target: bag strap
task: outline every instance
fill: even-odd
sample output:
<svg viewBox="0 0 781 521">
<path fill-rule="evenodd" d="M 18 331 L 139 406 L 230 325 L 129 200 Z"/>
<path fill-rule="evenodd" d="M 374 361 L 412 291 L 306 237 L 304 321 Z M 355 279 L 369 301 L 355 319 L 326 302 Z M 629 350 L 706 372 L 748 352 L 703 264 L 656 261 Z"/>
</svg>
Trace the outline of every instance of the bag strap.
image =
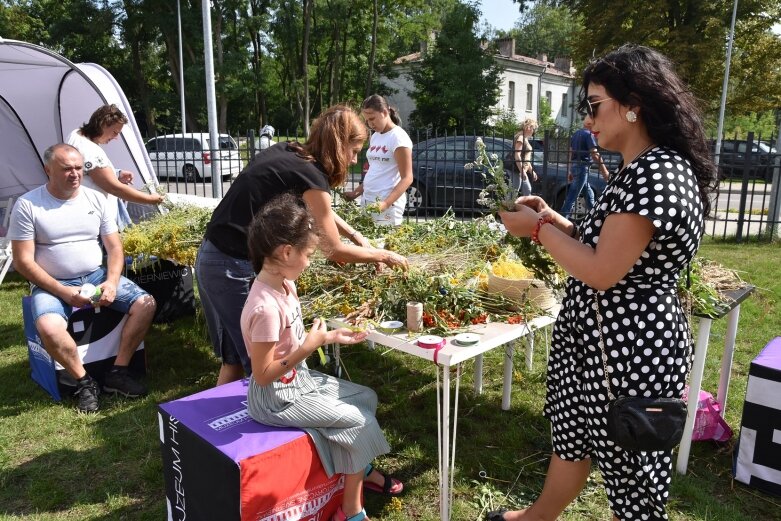
<svg viewBox="0 0 781 521">
<path fill-rule="evenodd" d="M 594 292 L 594 303 L 599 335 L 599 345 L 601 353 L 603 368 L 603 372 L 608 393 L 608 397 L 611 402 L 615 400 L 615 397 L 612 391 L 608 375 L 608 365 L 604 339 L 602 329 L 602 318 L 600 310 L 598 292 Z"/>
</svg>

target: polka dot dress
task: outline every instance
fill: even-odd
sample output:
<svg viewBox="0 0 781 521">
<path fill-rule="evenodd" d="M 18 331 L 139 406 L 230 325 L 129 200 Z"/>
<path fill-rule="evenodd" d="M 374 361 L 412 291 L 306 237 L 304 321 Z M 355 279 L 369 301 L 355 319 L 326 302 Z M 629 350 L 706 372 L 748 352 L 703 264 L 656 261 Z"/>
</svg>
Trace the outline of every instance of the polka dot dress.
<svg viewBox="0 0 781 521">
<path fill-rule="evenodd" d="M 609 401 L 602 363 L 595 309 L 595 292 L 599 300 L 611 388 L 615 396 L 681 397 L 690 367 L 691 345 L 686 318 L 676 293 L 677 280 L 681 271 L 697 251 L 703 228 L 703 210 L 696 180 L 688 162 L 672 150 L 657 146 L 629 164 L 624 171 L 612 177 L 599 200 L 580 226 L 581 241 L 596 248 L 603 222 L 610 214 L 631 213 L 642 215 L 654 223 L 655 232 L 645 251 L 622 280 L 608 290 L 600 293 L 570 276 L 563 305 L 554 329 L 548 367 L 546 415 L 552 423 L 553 451 L 564 460 L 577 461 L 590 457 L 595 460 L 603 476 L 611 508 L 619 520 L 667 520 L 666 510 L 672 467 L 672 451 L 643 452 L 622 450 L 606 437 L 606 412 Z"/>
</svg>

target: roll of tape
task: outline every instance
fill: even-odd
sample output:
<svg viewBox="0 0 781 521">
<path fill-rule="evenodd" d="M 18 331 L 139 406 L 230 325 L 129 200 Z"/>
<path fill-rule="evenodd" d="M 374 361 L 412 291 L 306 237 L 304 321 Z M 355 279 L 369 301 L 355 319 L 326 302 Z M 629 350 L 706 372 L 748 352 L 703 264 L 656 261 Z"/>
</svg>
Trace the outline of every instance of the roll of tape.
<svg viewBox="0 0 781 521">
<path fill-rule="evenodd" d="M 476 345 L 479 343 L 480 339 L 479 335 L 472 333 L 462 333 L 456 335 L 453 340 L 455 344 L 466 347 Z"/>
<path fill-rule="evenodd" d="M 425 335 L 420 337 L 417 341 L 418 346 L 424 349 L 433 349 L 434 353 L 433 360 L 435 364 L 438 363 L 438 354 L 441 349 L 446 345 L 446 341 L 444 338 L 434 335 Z"/>
</svg>

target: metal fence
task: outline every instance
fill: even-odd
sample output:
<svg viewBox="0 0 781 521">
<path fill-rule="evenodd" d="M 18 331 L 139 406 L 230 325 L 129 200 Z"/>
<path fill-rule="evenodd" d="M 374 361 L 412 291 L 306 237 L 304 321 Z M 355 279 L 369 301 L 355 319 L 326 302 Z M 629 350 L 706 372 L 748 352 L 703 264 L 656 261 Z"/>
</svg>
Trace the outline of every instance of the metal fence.
<svg viewBox="0 0 781 521">
<path fill-rule="evenodd" d="M 780 156 L 774 148 L 775 138 L 763 139 L 750 132 L 745 140 L 727 136 L 723 140 L 719 159 L 721 183 L 712 197 L 712 212 L 706 223 L 706 233 L 716 237 L 741 241 L 746 239 L 776 237 L 781 231 L 779 190 Z M 481 168 L 465 169 L 464 165 L 475 161 L 475 140 L 479 135 L 500 163 L 512 147 L 512 136 L 488 132 L 457 133 L 439 132 L 423 129 L 409 132 L 413 142 L 413 184 L 408 193 L 407 218 L 413 220 L 435 218 L 450 209 L 463 218 L 470 218 L 486 211 L 476 200 L 485 185 Z M 219 147 L 210 146 L 207 134 L 174 134 L 154 137 L 147 142 L 147 149 L 160 183 L 166 191 L 211 197 L 213 193 L 211 179 L 214 171 L 221 177 L 222 194 L 226 192 L 232 182 L 260 150 L 260 141 L 251 130 L 247 135 L 235 138 L 224 134 L 219 137 Z M 567 175 L 571 166 L 569 150 L 570 135 L 548 132 L 530 140 L 533 147 L 532 166 L 538 177 L 532 184 L 532 193 L 541 196 L 553 209 L 560 210 L 571 188 Z M 349 190 L 359 183 L 367 166 L 364 150 L 351 170 L 345 189 Z M 596 198 L 604 188 L 605 183 L 592 164 L 588 180 Z M 582 191 L 575 200 L 574 218 L 582 218 L 587 210 L 586 194 Z M 611 171 L 622 161 L 620 155 L 602 150 L 601 154 Z M 304 138 L 283 133 L 274 139 L 279 142 Z M 518 182 L 508 174 L 508 180 Z"/>
</svg>

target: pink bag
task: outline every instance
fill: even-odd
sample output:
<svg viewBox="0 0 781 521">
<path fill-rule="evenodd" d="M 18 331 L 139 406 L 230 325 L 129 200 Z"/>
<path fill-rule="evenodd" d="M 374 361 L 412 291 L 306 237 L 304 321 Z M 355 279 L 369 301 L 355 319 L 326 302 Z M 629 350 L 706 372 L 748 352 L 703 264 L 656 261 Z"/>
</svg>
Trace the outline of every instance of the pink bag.
<svg viewBox="0 0 781 521">
<path fill-rule="evenodd" d="M 732 436 L 733 432 L 729 426 L 721 415 L 721 406 L 711 394 L 706 391 L 700 390 L 694 426 L 692 436 L 692 441 L 701 441 L 712 440 L 720 442 L 728 441 Z M 682 396 L 684 400 L 688 399 L 689 388 L 687 385 Z"/>
</svg>

